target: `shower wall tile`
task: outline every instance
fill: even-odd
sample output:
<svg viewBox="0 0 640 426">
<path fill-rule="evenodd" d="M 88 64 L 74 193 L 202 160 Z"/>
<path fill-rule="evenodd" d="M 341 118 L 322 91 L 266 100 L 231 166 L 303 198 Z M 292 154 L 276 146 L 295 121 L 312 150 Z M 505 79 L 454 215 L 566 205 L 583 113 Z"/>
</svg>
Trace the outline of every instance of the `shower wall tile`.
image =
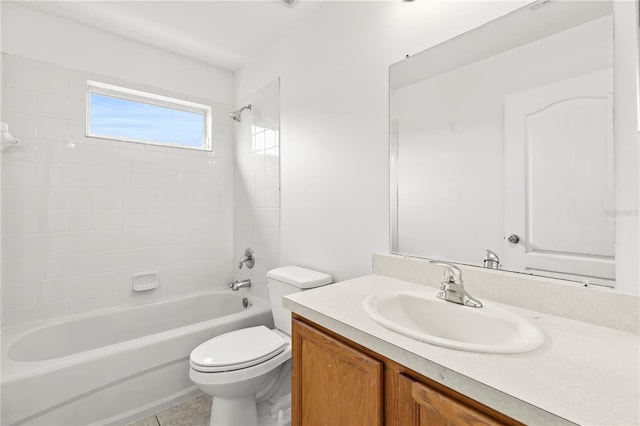
<svg viewBox="0 0 640 426">
<path fill-rule="evenodd" d="M 14 60 L 12 61 L 7 61 L 6 65 L 3 68 L 3 78 L 11 83 L 12 86 L 18 88 L 31 89 L 35 89 L 36 85 L 36 64 L 31 61 Z"/>
<path fill-rule="evenodd" d="M 3 96 L 2 103 L 4 108 L 11 106 L 12 110 L 17 113 L 28 114 L 35 114 L 36 108 L 36 92 L 32 90 L 19 88 L 20 87 L 8 87 L 6 91 L 3 91 Z"/>
<path fill-rule="evenodd" d="M 37 73 L 36 78 L 36 87 L 40 92 L 57 94 L 63 96 L 67 96 L 69 90 L 72 73 L 67 69 L 52 64 L 38 63 L 36 66 Z"/>
<path fill-rule="evenodd" d="M 25 258 L 31 258 L 36 257 L 37 250 L 36 247 L 36 237 L 32 234 L 25 234 L 21 235 L 13 235 L 3 236 L 2 241 L 3 246 L 8 247 L 12 247 L 12 252 L 2 252 L 2 260 L 13 260 Z"/>
<path fill-rule="evenodd" d="M 38 308 L 29 311 L 35 315 L 37 321 L 45 321 L 61 317 L 65 315 L 66 311 L 66 302 L 52 302 L 54 303 L 42 304 L 38 305 Z M 15 320 L 11 322 L 20 323 L 24 321 Z"/>
<path fill-rule="evenodd" d="M 59 255 L 65 255 L 69 252 L 68 248 L 70 247 L 71 233 L 64 232 L 52 233 L 41 233 L 35 235 L 36 241 L 36 257 L 42 257 L 50 255 L 52 256 Z M 6 247 L 11 248 L 11 246 L 3 246 Z"/>
<path fill-rule="evenodd" d="M 21 139 L 22 146 L 6 150 L 1 156 L 2 192 L 1 209 L 2 276 L 1 281 L 3 327 L 44 320 L 115 306 L 142 302 L 220 286 L 230 280 L 233 255 L 233 123 L 226 114 L 233 107 L 190 97 L 192 101 L 212 105 L 214 152 L 203 152 L 85 137 L 85 103 L 86 81 L 91 79 L 186 99 L 183 95 L 127 83 L 117 79 L 3 54 L 2 121 L 8 123 L 12 134 Z M 160 288 L 144 294 L 132 292 L 132 273 L 158 270 Z M 261 221 L 273 226 L 275 219 L 271 216 Z M 273 175 L 268 176 L 265 169 L 264 180 L 273 183 Z"/>
<path fill-rule="evenodd" d="M 39 138 L 43 138 L 55 140 L 65 140 L 68 135 L 68 123 L 66 119 L 62 118 L 57 118 L 36 114 L 36 136 Z"/>
<path fill-rule="evenodd" d="M 36 300 L 39 305 L 45 305 L 66 300 L 66 296 L 65 279 L 54 279 L 52 280 L 44 280 L 37 284 L 36 285 Z"/>
<path fill-rule="evenodd" d="M 3 105 L 2 112 L 4 122 L 11 123 L 10 132 L 12 135 L 20 139 L 29 138 L 34 138 L 36 134 L 36 125 L 35 127 L 36 117 L 34 114 L 29 114 L 16 112 L 8 105 Z M 5 82 L 8 79 L 4 78 Z"/>
<path fill-rule="evenodd" d="M 234 279 L 251 278 L 253 285 L 251 291 L 257 296 L 268 301 L 268 292 L 266 286 L 266 273 L 271 269 L 281 266 L 280 261 L 280 212 L 279 135 L 280 131 L 279 80 L 275 80 L 241 102 L 241 105 L 252 104 L 252 110 L 243 113 L 241 122 L 236 124 L 236 161 L 234 199 L 234 255 L 239 259 L 247 247 L 251 247 L 255 252 L 256 262 L 254 269 L 235 269 Z"/>
<path fill-rule="evenodd" d="M 68 119 L 70 101 L 68 97 L 53 94 L 39 91 L 41 92 L 37 92 L 36 105 L 36 112 L 39 117 L 47 117 L 64 119 Z"/>
</svg>

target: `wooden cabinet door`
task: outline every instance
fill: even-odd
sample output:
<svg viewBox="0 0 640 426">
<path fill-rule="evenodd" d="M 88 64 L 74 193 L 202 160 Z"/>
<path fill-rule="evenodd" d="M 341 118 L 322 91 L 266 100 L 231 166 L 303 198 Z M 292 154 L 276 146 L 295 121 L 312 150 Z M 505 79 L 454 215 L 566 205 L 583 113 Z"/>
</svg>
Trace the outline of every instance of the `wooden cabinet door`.
<svg viewBox="0 0 640 426">
<path fill-rule="evenodd" d="M 520 422 L 481 404 L 467 397 L 458 394 L 442 386 L 436 384 L 432 386 L 398 371 L 398 366 L 392 367 L 386 371 L 386 426 L 466 426 L 503 425 L 524 426 Z"/>
<path fill-rule="evenodd" d="M 351 426 L 361 425 L 372 426 L 383 424 L 383 363 L 343 343 L 327 334 L 294 318 L 292 330 L 292 355 L 293 359 L 292 380 L 292 426 L 301 426 L 325 425 L 330 426 L 346 425 Z"/>
<path fill-rule="evenodd" d="M 420 382 L 414 381 L 411 388 L 412 399 L 418 407 L 417 412 L 418 420 L 413 422 L 415 425 L 426 426 L 446 426 L 463 425 L 468 426 L 472 425 L 476 426 L 485 425 L 501 425 L 504 424 L 491 417 L 439 391 Z"/>
</svg>

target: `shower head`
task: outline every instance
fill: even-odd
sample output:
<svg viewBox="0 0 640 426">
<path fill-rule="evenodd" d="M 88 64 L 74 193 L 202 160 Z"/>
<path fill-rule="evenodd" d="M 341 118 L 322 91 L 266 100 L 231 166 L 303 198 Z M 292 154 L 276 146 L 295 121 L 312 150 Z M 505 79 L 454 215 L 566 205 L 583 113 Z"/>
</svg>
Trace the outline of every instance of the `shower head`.
<svg viewBox="0 0 640 426">
<path fill-rule="evenodd" d="M 249 104 L 243 107 L 238 110 L 229 113 L 229 115 L 234 121 L 241 122 L 241 116 L 242 112 L 246 109 L 251 110 L 253 105 Z"/>
</svg>

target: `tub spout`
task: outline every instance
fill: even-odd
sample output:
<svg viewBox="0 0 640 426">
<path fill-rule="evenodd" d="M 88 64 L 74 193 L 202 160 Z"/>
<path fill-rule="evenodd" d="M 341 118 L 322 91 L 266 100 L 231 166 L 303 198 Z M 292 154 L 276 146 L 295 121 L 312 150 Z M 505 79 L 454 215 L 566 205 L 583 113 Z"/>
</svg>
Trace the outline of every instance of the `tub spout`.
<svg viewBox="0 0 640 426">
<path fill-rule="evenodd" d="M 230 287 L 233 291 L 237 291 L 241 288 L 247 287 L 251 287 L 251 281 L 250 279 L 246 279 L 241 281 L 236 280 L 235 282 L 230 283 Z"/>
</svg>

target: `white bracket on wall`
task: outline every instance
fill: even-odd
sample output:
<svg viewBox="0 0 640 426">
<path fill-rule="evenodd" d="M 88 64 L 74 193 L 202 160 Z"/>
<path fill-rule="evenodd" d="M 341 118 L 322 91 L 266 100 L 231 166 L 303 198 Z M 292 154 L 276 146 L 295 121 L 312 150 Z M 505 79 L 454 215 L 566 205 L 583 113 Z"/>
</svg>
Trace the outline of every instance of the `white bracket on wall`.
<svg viewBox="0 0 640 426">
<path fill-rule="evenodd" d="M 7 123 L 2 122 L 0 125 L 0 134 L 1 136 L 0 151 L 4 151 L 8 147 L 19 145 L 21 143 L 19 139 L 11 135 L 9 132 Z"/>
</svg>

